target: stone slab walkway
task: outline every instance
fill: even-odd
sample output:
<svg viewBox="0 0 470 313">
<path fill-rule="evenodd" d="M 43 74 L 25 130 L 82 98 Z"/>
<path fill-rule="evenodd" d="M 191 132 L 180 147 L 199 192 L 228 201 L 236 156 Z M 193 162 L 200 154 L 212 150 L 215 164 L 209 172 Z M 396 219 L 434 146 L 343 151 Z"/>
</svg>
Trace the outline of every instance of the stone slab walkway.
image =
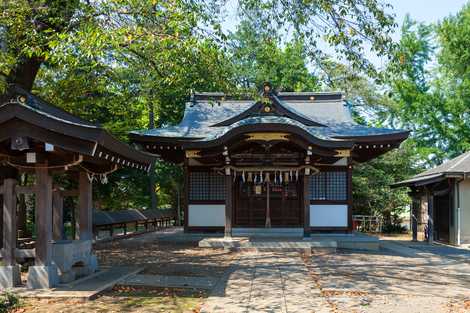
<svg viewBox="0 0 470 313">
<path fill-rule="evenodd" d="M 320 296 L 320 292 L 315 283 L 311 278 L 307 269 L 298 253 L 247 252 L 241 254 L 228 271 L 215 287 L 200 312 L 210 313 L 267 312 L 329 312 L 328 305 Z"/>
<path fill-rule="evenodd" d="M 152 275 L 146 275 L 139 274 L 135 275 L 132 275 L 120 283 L 124 285 L 135 286 L 157 287 L 166 288 L 191 288 L 198 289 L 211 290 L 215 285 L 218 279 L 211 277 L 183 276 Z"/>
</svg>

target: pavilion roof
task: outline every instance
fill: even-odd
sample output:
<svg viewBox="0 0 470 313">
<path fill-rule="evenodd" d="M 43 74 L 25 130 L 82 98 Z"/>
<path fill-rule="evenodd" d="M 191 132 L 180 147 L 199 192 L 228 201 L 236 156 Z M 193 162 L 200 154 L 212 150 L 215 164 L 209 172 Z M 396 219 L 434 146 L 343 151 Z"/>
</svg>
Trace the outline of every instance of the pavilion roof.
<svg viewBox="0 0 470 313">
<path fill-rule="evenodd" d="M 64 150 L 86 156 L 88 162 L 96 161 L 100 163 L 107 163 L 119 166 L 135 168 L 148 171 L 155 158 L 147 153 L 135 149 L 114 137 L 99 125 L 80 118 L 52 105 L 29 92 L 15 85 L 11 85 L 7 93 L 0 96 L 0 130 L 0 142 L 11 139 L 17 136 L 25 137 L 56 146 Z"/>
</svg>

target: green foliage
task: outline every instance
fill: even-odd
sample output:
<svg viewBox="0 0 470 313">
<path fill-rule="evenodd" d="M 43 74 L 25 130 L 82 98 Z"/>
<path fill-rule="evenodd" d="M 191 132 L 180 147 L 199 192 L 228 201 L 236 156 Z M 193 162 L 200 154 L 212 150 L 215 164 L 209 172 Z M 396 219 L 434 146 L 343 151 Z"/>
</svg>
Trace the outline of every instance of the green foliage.
<svg viewBox="0 0 470 313">
<path fill-rule="evenodd" d="M 410 18 L 406 18 L 402 30 L 402 36 L 396 57 L 387 70 L 389 91 L 392 100 L 392 104 L 388 113 L 393 125 L 412 130 L 412 140 L 416 141 L 417 153 L 431 165 L 441 162 L 445 159 L 457 156 L 470 148 L 470 104 L 469 91 L 470 84 L 468 67 L 465 62 L 468 52 L 466 47 L 470 33 L 470 28 L 465 25 L 470 25 L 470 6 L 466 6 L 455 16 L 446 19 L 438 25 L 427 25 L 414 22 Z"/>
<path fill-rule="evenodd" d="M 413 149 L 419 149 L 421 157 L 432 152 L 440 157 L 445 147 L 451 147 L 452 154 L 468 145 L 468 139 L 463 140 L 451 131 L 455 126 L 460 133 L 468 135 L 466 86 L 461 79 L 465 72 L 465 30 L 455 29 L 465 25 L 465 16 L 448 20 L 440 26 L 439 39 L 445 49 L 440 56 L 442 68 L 451 73 L 450 78 L 430 81 L 426 66 L 435 50 L 429 43 L 433 28 L 408 22 L 403 29 L 404 33 L 399 52 L 404 62 L 392 63 L 387 73 L 392 98 L 384 97 L 381 89 L 357 69 L 375 76 L 375 69 L 364 56 L 364 47 L 368 45 L 379 55 L 392 55 L 394 47 L 389 37 L 395 26 L 392 16 L 385 12 L 389 7 L 376 0 L 322 1 L 240 0 L 238 9 L 242 22 L 235 33 L 226 37 L 221 30 L 219 10 L 224 1 L 132 0 L 76 1 L 42 0 L 32 1 L 4 1 L 0 22 L 0 89 L 8 82 L 34 82 L 34 90 L 47 100 L 79 116 L 101 124 L 119 138 L 125 140 L 129 130 L 175 124 L 181 119 L 185 102 L 191 90 L 202 91 L 225 91 L 254 90 L 268 79 L 279 89 L 289 91 L 332 89 L 344 90 L 359 122 L 383 126 L 394 125 L 412 129 L 416 146 L 404 148 L 357 168 L 354 186 L 357 203 L 355 211 L 387 212 L 404 209 L 406 194 L 389 190 L 388 184 L 411 175 L 414 160 Z M 107 185 L 95 184 L 96 207 L 106 209 L 149 207 L 149 178 L 136 172 L 123 169 L 111 175 Z M 159 204 L 176 206 L 182 182 L 181 167 L 158 163 L 156 169 Z M 348 65 L 332 61 L 324 49 L 325 42 L 340 54 Z M 452 101 L 432 91 L 441 87 L 460 95 Z M 440 125 L 436 122 L 451 112 L 451 124 Z M 429 123 L 429 116 L 437 102 L 439 115 Z M 450 35 L 458 30 L 460 34 L 454 43 Z M 444 136 L 453 137 L 450 145 Z M 458 109 L 463 111 L 457 120 Z"/>
<path fill-rule="evenodd" d="M 371 50 L 379 55 L 388 55 L 393 49 L 393 44 L 390 36 L 396 26 L 393 15 L 386 13 L 391 6 L 377 0 L 363 1 L 351 0 L 347 1 L 333 0 L 304 1 L 264 0 L 239 0 L 239 9 L 243 17 L 247 15 L 253 20 L 257 21 L 258 30 L 273 37 L 284 38 L 292 34 L 303 39 L 310 60 L 321 68 L 324 59 L 328 57 L 321 45 L 325 43 L 331 47 L 356 69 L 366 70 L 371 75 L 375 74 L 374 66 L 364 56 L 365 45 L 369 45 Z"/>
<path fill-rule="evenodd" d="M 305 46 L 303 41 L 299 39 L 286 43 L 285 47 L 281 47 L 281 43 L 277 38 L 258 31 L 258 25 L 253 21 L 247 19 L 241 22 L 236 31 L 230 38 L 230 48 L 231 60 L 234 65 L 234 73 L 237 83 L 245 89 L 251 89 L 260 90 L 264 82 L 268 81 L 279 90 L 288 91 L 310 91 L 319 89 L 319 84 L 318 79 L 307 69 L 307 58 Z"/>
<path fill-rule="evenodd" d="M 406 211 L 410 202 L 406 189 L 391 189 L 390 185 L 394 183 L 408 178 L 412 175 L 417 174 L 421 169 L 416 167 L 419 161 L 415 153 L 414 147 L 409 144 L 412 142 L 405 142 L 400 148 L 387 153 L 371 161 L 356 166 L 353 171 L 353 208 L 354 214 L 377 215 L 385 217 L 386 224 L 390 224 L 393 215 L 397 215 Z"/>
<path fill-rule="evenodd" d="M 14 294 L 10 292 L 6 291 L 4 291 L 0 296 L 0 313 L 5 313 L 10 312 L 14 309 L 20 306 L 20 301 L 18 297 Z"/>
</svg>

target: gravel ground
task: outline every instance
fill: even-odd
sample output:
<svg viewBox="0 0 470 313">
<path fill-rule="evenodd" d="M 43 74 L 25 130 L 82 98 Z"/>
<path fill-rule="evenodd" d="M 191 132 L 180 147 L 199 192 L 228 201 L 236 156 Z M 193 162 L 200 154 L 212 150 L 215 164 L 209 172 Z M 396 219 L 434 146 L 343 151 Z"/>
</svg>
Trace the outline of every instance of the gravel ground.
<svg viewBox="0 0 470 313">
<path fill-rule="evenodd" d="M 138 265 L 145 268 L 142 274 L 176 275 L 187 276 L 209 276 L 217 278 L 221 276 L 229 266 L 236 253 L 213 249 L 203 249 L 197 247 L 197 240 L 180 241 L 172 243 L 167 240 L 159 240 L 159 233 L 148 233 L 134 237 L 116 241 L 97 244 L 95 250 L 101 266 L 124 265 Z M 16 313 L 30 312 L 45 313 L 62 313 L 119 312 L 140 313 L 163 312 L 177 313 L 197 312 L 207 296 L 207 292 L 201 290 L 166 288 L 137 288 L 125 286 L 117 286 L 112 290 L 105 293 L 96 300 L 83 302 L 72 300 L 57 299 L 43 300 L 24 299 L 22 307 L 16 310 Z"/>
<path fill-rule="evenodd" d="M 393 312 L 413 313 L 418 312 L 470 312 L 470 263 L 460 258 L 446 256 L 449 248 L 445 248 L 446 253 L 439 253 L 439 248 L 434 246 L 415 258 L 405 257 L 389 251 L 380 251 L 376 253 L 353 251 L 340 251 L 336 253 L 315 254 L 310 257 L 298 258 L 300 264 L 307 267 L 311 287 L 322 306 L 321 312 L 372 312 L 376 313 Z M 221 250 L 197 248 L 197 239 L 181 240 L 182 236 L 175 242 L 171 242 L 171 238 L 164 239 L 155 232 L 131 238 L 97 245 L 96 250 L 101 266 L 118 265 L 139 265 L 145 267 L 144 274 L 222 277 L 233 262 L 237 262 L 240 253 Z M 106 293 L 98 299 L 84 303 L 60 300 L 25 300 L 23 307 L 16 312 L 133 312 L 198 312 L 209 294 L 198 290 L 156 289 L 140 289 L 118 286 L 113 290 Z"/>
</svg>

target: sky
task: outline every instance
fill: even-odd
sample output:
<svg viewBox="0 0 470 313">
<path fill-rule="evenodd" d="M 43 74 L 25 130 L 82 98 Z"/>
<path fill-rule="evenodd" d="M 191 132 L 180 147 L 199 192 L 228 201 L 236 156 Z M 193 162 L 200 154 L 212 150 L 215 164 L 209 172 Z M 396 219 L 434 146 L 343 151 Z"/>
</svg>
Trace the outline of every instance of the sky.
<svg viewBox="0 0 470 313">
<path fill-rule="evenodd" d="M 469 0 L 381 0 L 392 5 L 394 10 L 390 11 L 396 14 L 396 21 L 399 26 L 394 36 L 394 40 L 399 40 L 399 27 L 401 26 L 405 16 L 409 13 L 412 18 L 420 22 L 431 23 L 437 22 L 450 15 L 458 12 Z M 234 31 L 237 24 L 236 9 L 237 4 L 236 0 L 228 0 L 226 8 L 227 9 L 225 23 L 223 23 L 224 29 Z M 380 67 L 383 65 L 381 59 L 370 53 L 368 53 L 367 58 L 371 60 L 376 66 Z"/>
</svg>

